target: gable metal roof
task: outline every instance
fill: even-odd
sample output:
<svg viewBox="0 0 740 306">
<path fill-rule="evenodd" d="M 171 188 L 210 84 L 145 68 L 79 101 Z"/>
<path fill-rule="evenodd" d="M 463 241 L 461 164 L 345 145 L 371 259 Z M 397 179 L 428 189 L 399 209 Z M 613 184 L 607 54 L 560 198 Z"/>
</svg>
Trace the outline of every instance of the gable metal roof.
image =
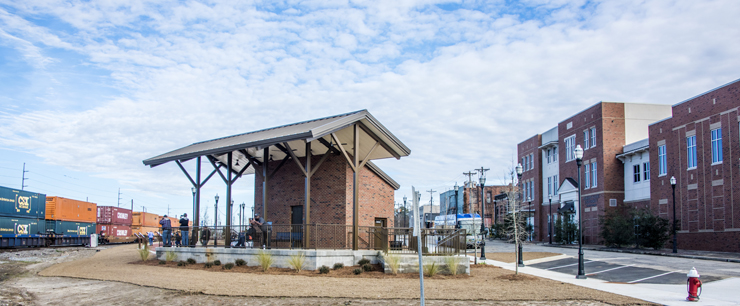
<svg viewBox="0 0 740 306">
<path fill-rule="evenodd" d="M 305 157 L 305 143 L 320 139 L 327 143 L 334 143 L 330 134 L 335 133 L 340 140 L 340 144 L 350 153 L 353 145 L 351 127 L 356 123 L 362 127 L 360 147 L 360 156 L 364 156 L 372 148 L 372 140 L 381 142 L 381 146 L 368 157 L 369 160 L 395 157 L 399 159 L 410 154 L 410 150 L 366 110 L 352 112 L 270 128 L 196 143 L 144 160 L 144 165 L 154 167 L 172 161 L 185 161 L 201 156 L 207 156 L 214 159 L 219 163 L 226 165 L 226 153 L 233 153 L 234 159 L 231 167 L 232 171 L 239 172 L 249 163 L 243 152 L 248 152 L 250 158 L 263 162 L 263 155 L 259 152 L 273 146 L 288 143 L 298 157 Z M 368 168 L 396 189 L 401 186 L 374 164 L 367 162 Z M 272 147 L 269 152 L 270 157 L 281 158 L 285 156 L 285 152 Z M 317 146 L 312 146 L 312 155 L 326 154 L 330 149 Z M 254 173 L 254 168 L 250 166 L 243 174 L 249 174 Z"/>
</svg>

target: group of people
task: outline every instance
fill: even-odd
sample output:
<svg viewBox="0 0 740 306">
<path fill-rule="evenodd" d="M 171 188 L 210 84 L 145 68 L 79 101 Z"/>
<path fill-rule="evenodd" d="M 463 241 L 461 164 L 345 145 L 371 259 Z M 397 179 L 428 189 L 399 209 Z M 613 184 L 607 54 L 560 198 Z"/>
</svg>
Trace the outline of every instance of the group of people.
<svg viewBox="0 0 740 306">
<path fill-rule="evenodd" d="M 165 215 L 160 221 L 162 232 L 162 241 L 165 247 L 171 247 L 173 238 L 177 247 L 189 245 L 189 220 L 186 213 L 179 220 L 180 225 L 179 230 L 174 231 L 170 219 Z M 259 238 L 257 231 L 258 228 L 262 234 L 259 240 L 264 248 L 269 248 L 268 231 L 268 225 L 262 217 L 257 213 L 254 218 L 250 218 L 248 228 L 239 232 L 237 236 L 235 247 L 246 247 L 248 242 L 252 243 Z M 210 231 L 207 227 L 203 229 L 201 236 L 201 243 L 205 246 L 211 238 Z M 151 231 L 147 233 L 149 241 L 149 246 L 153 245 L 155 235 L 160 235 Z"/>
</svg>

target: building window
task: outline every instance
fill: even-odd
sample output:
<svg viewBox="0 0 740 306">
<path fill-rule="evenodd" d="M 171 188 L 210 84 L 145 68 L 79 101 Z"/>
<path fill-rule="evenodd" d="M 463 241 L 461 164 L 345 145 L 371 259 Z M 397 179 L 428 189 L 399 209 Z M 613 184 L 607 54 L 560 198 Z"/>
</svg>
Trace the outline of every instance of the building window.
<svg viewBox="0 0 740 306">
<path fill-rule="evenodd" d="M 530 154 L 530 169 L 534 169 L 534 154 L 532 154 L 534 153 Z"/>
<path fill-rule="evenodd" d="M 566 162 L 574 160 L 575 158 L 574 154 L 575 144 L 576 138 L 575 140 L 575 135 L 572 135 L 572 136 L 565 138 L 566 159 Z"/>
<path fill-rule="evenodd" d="M 640 166 L 638 163 L 637 165 L 633 165 L 633 182 L 636 183 L 640 182 Z"/>
<path fill-rule="evenodd" d="M 591 181 L 592 179 L 591 187 L 594 188 L 597 186 L 597 164 L 598 163 L 594 162 L 592 163 L 591 164 Z"/>
<path fill-rule="evenodd" d="M 696 137 L 695 135 L 693 136 L 687 137 L 687 161 L 688 167 L 689 169 L 694 168 L 697 166 L 696 145 Z"/>
<path fill-rule="evenodd" d="M 555 146 L 554 148 L 553 146 L 552 152 L 553 150 L 552 157 L 553 162 L 556 162 L 558 159 L 558 153 L 557 146 Z"/>
<path fill-rule="evenodd" d="M 722 148 L 722 128 L 717 128 L 719 129 L 712 130 L 711 133 L 712 160 L 712 163 L 718 163 L 723 161 Z"/>
<path fill-rule="evenodd" d="M 649 162 L 645 162 L 644 164 L 643 162 L 643 179 L 644 181 L 648 181 L 650 178 L 650 164 Z"/>
<path fill-rule="evenodd" d="M 558 193 L 559 186 L 558 175 L 554 175 L 553 178 L 553 195 L 557 195 Z"/>
<path fill-rule="evenodd" d="M 658 147 L 659 161 L 659 176 L 662 176 L 667 174 L 667 168 L 666 151 L 666 147 L 667 146 L 663 145 Z"/>
<path fill-rule="evenodd" d="M 584 189 L 588 189 L 590 186 L 590 164 L 586 164 L 584 167 Z"/>
<path fill-rule="evenodd" d="M 551 149 L 547 149 L 546 154 L 546 159 L 548 164 L 552 163 L 551 162 Z"/>
<path fill-rule="evenodd" d="M 596 145 L 596 129 L 597 128 L 593 127 L 591 129 L 591 147 L 595 147 Z"/>
<path fill-rule="evenodd" d="M 552 194 L 552 188 L 551 184 L 552 178 L 550 177 L 548 177 L 547 188 L 548 186 L 548 196 L 551 196 Z"/>
<path fill-rule="evenodd" d="M 588 149 L 590 147 L 589 144 L 589 132 L 590 131 L 586 130 L 584 132 L 583 130 L 584 138 L 584 150 Z"/>
</svg>

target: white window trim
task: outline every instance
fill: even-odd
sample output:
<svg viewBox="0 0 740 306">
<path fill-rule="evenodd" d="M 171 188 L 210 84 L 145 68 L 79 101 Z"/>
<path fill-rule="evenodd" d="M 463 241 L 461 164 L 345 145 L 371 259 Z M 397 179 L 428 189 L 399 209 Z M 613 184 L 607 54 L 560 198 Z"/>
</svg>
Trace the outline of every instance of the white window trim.
<svg viewBox="0 0 740 306">
<path fill-rule="evenodd" d="M 596 127 L 593 127 L 590 129 L 591 133 L 591 147 L 596 147 Z"/>
</svg>

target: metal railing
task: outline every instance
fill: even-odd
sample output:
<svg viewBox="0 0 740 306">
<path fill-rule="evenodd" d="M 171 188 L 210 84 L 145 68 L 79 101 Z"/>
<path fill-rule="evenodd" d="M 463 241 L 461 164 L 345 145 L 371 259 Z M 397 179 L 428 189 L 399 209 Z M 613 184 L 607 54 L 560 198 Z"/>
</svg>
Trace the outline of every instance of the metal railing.
<svg viewBox="0 0 740 306">
<path fill-rule="evenodd" d="M 195 228 L 188 226 L 189 238 L 189 246 L 208 247 L 226 247 L 226 236 L 230 231 L 231 237 L 229 247 L 236 248 L 302 249 L 331 249 L 335 250 L 352 249 L 353 229 L 352 225 L 334 224 L 312 224 L 296 225 L 275 224 L 265 226 L 264 229 L 239 226 L 203 226 Z M 414 229 L 389 227 L 360 226 L 358 233 L 358 250 L 376 250 L 393 253 L 417 253 L 417 238 L 412 235 Z M 462 229 L 421 229 L 422 254 L 427 255 L 441 255 L 464 254 L 466 247 L 466 232 Z M 176 234 L 186 230 L 179 227 L 172 227 L 171 245 L 176 246 Z M 164 246 L 161 228 L 159 233 L 155 233 L 155 245 Z M 197 233 L 197 239 L 193 240 L 193 233 Z M 149 242 L 145 237 L 144 241 Z"/>
</svg>

